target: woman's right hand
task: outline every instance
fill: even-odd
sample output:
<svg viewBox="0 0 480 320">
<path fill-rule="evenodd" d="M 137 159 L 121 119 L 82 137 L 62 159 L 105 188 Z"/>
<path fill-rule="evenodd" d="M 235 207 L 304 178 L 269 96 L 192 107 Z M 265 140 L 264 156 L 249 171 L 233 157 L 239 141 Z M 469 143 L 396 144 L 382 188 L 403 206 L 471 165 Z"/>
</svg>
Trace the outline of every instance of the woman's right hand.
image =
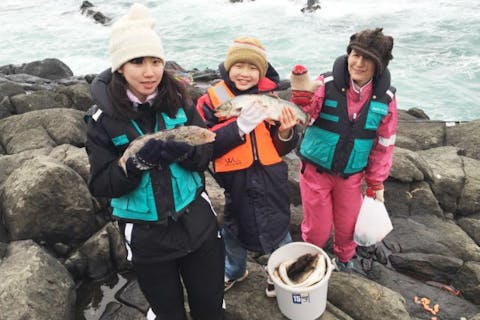
<svg viewBox="0 0 480 320">
<path fill-rule="evenodd" d="M 159 166 L 162 159 L 162 152 L 164 148 L 165 143 L 161 140 L 153 139 L 149 139 L 145 144 L 139 151 L 132 156 L 127 159 L 125 164 L 127 172 L 138 174 L 143 171 L 148 170 L 154 167 Z"/>
</svg>

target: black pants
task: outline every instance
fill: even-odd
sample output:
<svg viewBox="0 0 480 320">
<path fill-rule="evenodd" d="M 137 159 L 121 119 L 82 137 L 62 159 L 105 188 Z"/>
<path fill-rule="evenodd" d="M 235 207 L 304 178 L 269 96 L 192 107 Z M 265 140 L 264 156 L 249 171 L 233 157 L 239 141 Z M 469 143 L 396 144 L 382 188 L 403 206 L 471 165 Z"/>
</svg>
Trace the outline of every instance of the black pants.
<svg viewBox="0 0 480 320">
<path fill-rule="evenodd" d="M 182 279 L 186 289 L 192 318 L 196 320 L 221 320 L 224 316 L 223 302 L 224 290 L 224 249 L 223 238 L 218 238 L 216 230 L 204 243 L 200 248 L 186 256 L 174 260 L 149 264 L 133 264 L 139 285 L 156 316 L 156 320 L 186 320 Z"/>
</svg>

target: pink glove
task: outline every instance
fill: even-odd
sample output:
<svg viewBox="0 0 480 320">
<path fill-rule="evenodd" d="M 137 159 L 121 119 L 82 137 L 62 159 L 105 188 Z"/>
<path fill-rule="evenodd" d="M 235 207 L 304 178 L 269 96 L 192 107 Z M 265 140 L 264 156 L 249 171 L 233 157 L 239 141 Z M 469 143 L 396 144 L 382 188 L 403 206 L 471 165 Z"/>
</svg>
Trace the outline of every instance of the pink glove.
<svg viewBox="0 0 480 320">
<path fill-rule="evenodd" d="M 304 106 L 309 104 L 311 100 L 316 89 L 321 85 L 321 81 L 311 81 L 310 77 L 308 73 L 308 69 L 302 65 L 295 65 L 292 69 L 290 78 L 292 91 L 291 94 L 291 101 L 296 104 L 300 106 Z"/>
</svg>

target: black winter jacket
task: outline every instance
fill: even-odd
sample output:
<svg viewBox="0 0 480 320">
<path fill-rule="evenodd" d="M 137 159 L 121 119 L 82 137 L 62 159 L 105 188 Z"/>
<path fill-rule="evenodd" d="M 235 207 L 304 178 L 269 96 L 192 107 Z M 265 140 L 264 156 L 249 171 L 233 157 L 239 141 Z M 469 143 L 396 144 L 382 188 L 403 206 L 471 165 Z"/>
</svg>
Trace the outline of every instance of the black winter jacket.
<svg viewBox="0 0 480 320">
<path fill-rule="evenodd" d="M 265 167 L 256 160 L 253 165 L 246 169 L 229 172 L 215 173 L 215 178 L 221 187 L 225 188 L 225 199 L 224 226 L 233 233 L 246 249 L 257 252 L 270 252 L 275 249 L 287 234 L 290 222 L 290 202 L 288 182 L 288 167 L 284 161 Z M 215 131 L 216 135 L 214 146 L 213 159 L 219 157 L 234 148 L 244 143 L 244 139 L 240 136 L 237 123 L 234 121 L 229 124 Z M 272 85 L 260 88 L 256 86 L 244 92 L 240 92 L 235 88 L 222 64 L 219 65 L 220 73 L 224 81 L 235 95 L 244 94 L 266 94 L 276 89 L 279 79 L 278 74 L 270 64 L 267 73 L 267 77 Z M 289 141 L 281 141 L 278 136 L 278 125 L 269 126 L 273 143 L 279 155 L 283 156 L 295 148 L 299 139 L 298 131 L 296 127 L 293 136 Z M 201 108 L 204 113 L 207 126 L 212 127 L 217 124 L 218 120 L 206 105 L 197 105 L 197 109 Z"/>
<path fill-rule="evenodd" d="M 178 220 L 174 221 L 169 215 L 174 208 L 170 170 L 153 168 L 150 172 L 158 214 L 165 217 L 155 223 L 134 223 L 130 246 L 133 252 L 133 260 L 138 263 L 168 260 L 183 256 L 199 247 L 210 234 L 217 231 L 217 220 L 214 212 L 203 189 L 199 191 L 195 200 L 184 209 Z M 112 138 L 118 136 L 120 131 L 125 134 L 131 142 L 139 135 L 129 120 L 124 120 L 113 117 L 113 110 L 106 91 L 107 86 L 111 78 L 111 74 L 107 69 L 93 80 L 91 88 L 92 96 L 97 105 L 102 111 L 100 116 L 89 121 L 87 136 L 87 151 L 90 163 L 90 177 L 88 185 L 92 195 L 98 197 L 113 198 L 127 194 L 137 187 L 142 175 L 131 175 L 127 177 L 117 162 L 128 145 L 116 147 L 112 142 Z M 212 143 L 207 145 L 196 146 L 193 155 L 179 164 L 185 168 L 199 173 L 204 181 L 203 171 L 207 168 L 213 149 Z M 141 118 L 136 120 L 144 133 L 153 132 L 155 118 L 155 114 L 149 110 L 138 110 L 143 113 Z M 186 125 L 206 126 L 193 106 L 188 106 L 184 108 L 188 119 Z M 159 116 L 159 129 L 165 129 L 162 117 Z M 120 224 L 123 228 L 126 222 L 120 220 Z"/>
</svg>

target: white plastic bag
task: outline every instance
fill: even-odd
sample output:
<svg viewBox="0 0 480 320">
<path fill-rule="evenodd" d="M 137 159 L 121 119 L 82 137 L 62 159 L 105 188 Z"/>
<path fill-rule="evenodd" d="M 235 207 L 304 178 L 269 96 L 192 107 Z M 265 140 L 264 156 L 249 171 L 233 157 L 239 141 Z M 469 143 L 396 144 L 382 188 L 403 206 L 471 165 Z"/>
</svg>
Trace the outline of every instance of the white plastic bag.
<svg viewBox="0 0 480 320">
<path fill-rule="evenodd" d="M 370 197 L 364 197 L 356 223 L 354 234 L 354 241 L 361 246 L 370 246 L 382 240 L 393 228 L 390 218 L 383 202 L 375 200 Z"/>
</svg>

